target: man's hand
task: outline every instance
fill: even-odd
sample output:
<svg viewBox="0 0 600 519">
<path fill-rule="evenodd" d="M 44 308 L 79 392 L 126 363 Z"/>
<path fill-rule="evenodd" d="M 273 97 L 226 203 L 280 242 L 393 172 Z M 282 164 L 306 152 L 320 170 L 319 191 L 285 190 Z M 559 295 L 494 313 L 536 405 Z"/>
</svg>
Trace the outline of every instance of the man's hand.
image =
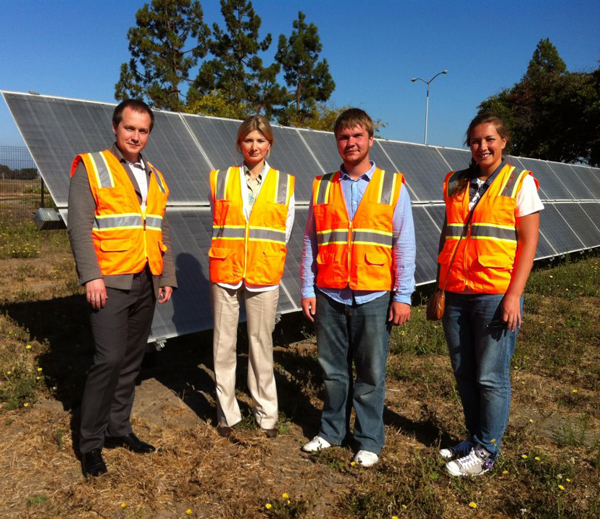
<svg viewBox="0 0 600 519">
<path fill-rule="evenodd" d="M 411 313 L 411 309 L 410 305 L 404 303 L 396 302 L 392 302 L 390 306 L 388 321 L 390 321 L 394 326 L 401 325 L 405 323 L 410 320 Z"/>
<path fill-rule="evenodd" d="M 85 284 L 86 292 L 86 299 L 91 305 L 93 309 L 98 310 L 105 307 L 108 298 L 104 281 L 101 277 L 90 281 Z"/>
<path fill-rule="evenodd" d="M 173 288 L 169 286 L 165 286 L 167 287 L 161 287 L 159 288 L 158 299 L 159 304 L 162 304 L 167 302 L 171 299 L 173 291 Z"/>
<path fill-rule="evenodd" d="M 314 316 L 316 313 L 316 297 L 311 297 L 307 298 L 302 298 L 301 303 L 302 309 L 304 316 L 312 322 L 314 322 Z"/>
</svg>

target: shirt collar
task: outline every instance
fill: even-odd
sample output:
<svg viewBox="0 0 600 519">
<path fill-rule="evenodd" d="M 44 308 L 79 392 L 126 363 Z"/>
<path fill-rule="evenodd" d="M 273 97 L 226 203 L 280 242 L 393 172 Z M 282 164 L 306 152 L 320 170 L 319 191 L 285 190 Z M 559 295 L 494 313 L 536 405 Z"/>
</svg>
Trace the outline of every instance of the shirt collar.
<svg viewBox="0 0 600 519">
<path fill-rule="evenodd" d="M 136 165 L 145 171 L 145 166 L 143 158 L 141 152 L 139 155 L 139 161 L 133 164 L 123 157 L 122 153 L 115 142 L 111 148 L 111 152 L 117 157 L 120 162 L 129 165 Z"/>
<path fill-rule="evenodd" d="M 374 161 L 370 161 L 371 167 L 367 172 L 364 173 L 358 178 L 366 181 L 369 182 L 371 179 L 376 167 Z M 340 167 L 341 179 L 344 180 L 349 180 L 353 181 L 353 179 L 346 173 L 343 163 Z"/>
<path fill-rule="evenodd" d="M 503 157 L 501 162 L 494 172 L 490 175 L 482 185 L 486 185 L 488 188 L 495 179 L 506 164 L 505 160 Z M 475 176 L 472 180 L 472 184 L 474 184 L 477 186 L 476 178 Z"/>
<path fill-rule="evenodd" d="M 271 168 L 265 159 L 265 163 L 264 166 L 262 170 L 259 174 L 257 178 L 260 180 L 262 180 L 266 174 L 266 172 Z M 241 167 L 246 177 L 250 177 L 250 170 L 244 162 L 239 166 Z"/>
</svg>

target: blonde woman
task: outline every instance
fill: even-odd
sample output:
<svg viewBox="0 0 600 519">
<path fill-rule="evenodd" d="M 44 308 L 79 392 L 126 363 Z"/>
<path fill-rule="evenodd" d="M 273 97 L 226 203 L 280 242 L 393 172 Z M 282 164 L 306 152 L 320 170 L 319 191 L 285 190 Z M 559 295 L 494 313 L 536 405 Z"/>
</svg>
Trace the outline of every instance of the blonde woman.
<svg viewBox="0 0 600 519">
<path fill-rule="evenodd" d="M 283 274 L 288 241 L 293 227 L 295 178 L 272 168 L 267 162 L 274 140 L 271 126 L 264 116 L 256 115 L 243 121 L 238 130 L 236 148 L 243 156 L 243 163 L 223 170 L 212 170 L 210 177 L 211 194 L 210 199 L 213 221 L 212 245 L 208 255 L 211 285 L 211 302 L 214 319 L 213 349 L 217 407 L 218 433 L 226 437 L 232 434 L 232 427 L 241 421 L 240 408 L 235 396 L 236 364 L 236 342 L 240 305 L 245 304 L 249 342 L 248 388 L 253 399 L 253 412 L 257 423 L 271 439 L 277 436 L 278 403 L 273 367 L 273 333 L 279 293 L 279 284 Z"/>
</svg>

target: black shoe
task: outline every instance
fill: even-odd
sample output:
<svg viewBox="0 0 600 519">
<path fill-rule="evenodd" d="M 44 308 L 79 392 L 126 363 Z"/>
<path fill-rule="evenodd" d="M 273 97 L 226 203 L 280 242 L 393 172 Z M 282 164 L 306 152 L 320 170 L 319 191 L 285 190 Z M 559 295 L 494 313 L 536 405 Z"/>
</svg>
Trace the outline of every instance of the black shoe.
<svg viewBox="0 0 600 519">
<path fill-rule="evenodd" d="M 105 463 L 102 457 L 101 449 L 95 449 L 91 451 L 86 453 L 82 453 L 82 470 L 84 476 L 88 476 L 97 477 L 103 474 L 107 473 L 107 468 Z"/>
<path fill-rule="evenodd" d="M 154 446 L 142 441 L 132 432 L 124 436 L 116 437 L 105 437 L 104 447 L 108 448 L 123 447 L 133 452 L 142 454 L 154 452 L 156 450 Z"/>
<path fill-rule="evenodd" d="M 221 436 L 226 438 L 230 437 L 233 433 L 233 431 L 232 427 L 219 425 L 218 427 L 217 425 L 217 433 Z"/>
</svg>

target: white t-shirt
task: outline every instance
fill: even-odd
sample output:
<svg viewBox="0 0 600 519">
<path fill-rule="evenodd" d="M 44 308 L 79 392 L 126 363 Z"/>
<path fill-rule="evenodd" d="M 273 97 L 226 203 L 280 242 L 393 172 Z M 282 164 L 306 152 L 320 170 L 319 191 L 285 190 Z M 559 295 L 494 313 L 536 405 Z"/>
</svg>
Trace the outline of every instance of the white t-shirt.
<svg viewBox="0 0 600 519">
<path fill-rule="evenodd" d="M 523 181 L 521 190 L 517 193 L 516 204 L 516 217 L 522 217 L 543 210 L 544 206 L 539 197 L 537 188 L 534 179 L 531 175 L 526 175 Z M 470 199 L 469 209 L 471 209 L 480 196 L 476 195 L 471 201 Z M 477 187 L 480 188 L 486 181 L 476 178 Z"/>
</svg>

